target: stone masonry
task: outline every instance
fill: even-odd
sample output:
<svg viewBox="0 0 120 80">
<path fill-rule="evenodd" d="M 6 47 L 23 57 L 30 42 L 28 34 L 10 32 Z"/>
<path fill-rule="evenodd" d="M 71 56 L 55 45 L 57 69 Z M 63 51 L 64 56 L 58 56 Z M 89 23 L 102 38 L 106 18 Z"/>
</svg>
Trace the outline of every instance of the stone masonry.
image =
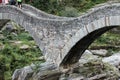
<svg viewBox="0 0 120 80">
<path fill-rule="evenodd" d="M 73 64 L 77 62 L 83 53 L 95 39 L 105 32 L 115 27 L 119 27 L 120 25 L 120 3 L 106 3 L 91 9 L 85 14 L 84 14 L 79 17 L 72 18 L 53 16 L 55 15 L 48 14 L 44 12 L 40 11 L 29 5 L 24 5 L 23 9 L 20 9 L 14 6 L 8 5 L 0 5 L 0 19 L 3 20 L 11 20 L 22 26 L 29 32 L 36 42 L 36 43 L 40 48 L 47 62 L 48 61 L 54 63 L 58 66 L 62 66 L 66 67 Z"/>
</svg>

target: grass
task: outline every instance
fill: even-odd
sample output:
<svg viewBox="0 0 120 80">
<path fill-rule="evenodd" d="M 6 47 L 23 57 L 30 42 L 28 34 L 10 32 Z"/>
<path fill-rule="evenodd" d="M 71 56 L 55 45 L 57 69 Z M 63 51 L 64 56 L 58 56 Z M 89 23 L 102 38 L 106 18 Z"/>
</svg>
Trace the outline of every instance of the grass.
<svg viewBox="0 0 120 80">
<path fill-rule="evenodd" d="M 115 33 L 107 32 L 105 33 L 97 39 L 96 39 L 92 45 L 96 45 L 103 46 L 101 45 L 105 46 L 103 45 L 107 46 L 112 45 L 116 46 L 120 45 L 120 35 Z"/>
<path fill-rule="evenodd" d="M 4 30 L 3 29 L 2 33 L 4 37 L 3 39 L 0 39 L 0 46 L 4 46 L 4 48 L 1 48 L 0 53 L 0 70 L 1 68 L 0 72 L 4 72 L 1 74 L 4 74 L 5 78 L 5 80 L 11 80 L 11 77 L 13 73 L 16 70 L 14 69 L 18 69 L 31 64 L 33 63 L 34 64 L 41 63 L 45 61 L 34 60 L 40 57 L 41 55 L 42 57 L 41 51 L 35 43 L 33 39 L 28 32 L 26 32 L 22 30 L 21 30 L 20 26 L 19 29 L 17 25 L 17 31 L 15 32 L 11 32 Z M 20 45 L 21 46 L 23 45 L 27 45 L 30 46 L 26 49 L 20 49 Z M 17 43 L 19 44 L 15 43 L 15 42 L 19 41 L 22 43 Z M 35 46 L 37 47 L 34 47 Z"/>
<path fill-rule="evenodd" d="M 98 47 L 100 48 L 103 47 L 106 49 L 108 50 L 109 54 L 112 54 L 116 52 L 120 51 L 120 34 L 118 33 L 113 33 L 109 31 L 103 34 L 97 39 L 89 46 L 89 49 L 91 49 L 95 47 L 95 48 Z M 109 48 L 107 48 L 107 47 L 108 47 Z M 117 49 L 117 47 L 118 47 L 118 48 Z M 105 48 L 105 47 L 106 47 L 106 48 Z"/>
</svg>

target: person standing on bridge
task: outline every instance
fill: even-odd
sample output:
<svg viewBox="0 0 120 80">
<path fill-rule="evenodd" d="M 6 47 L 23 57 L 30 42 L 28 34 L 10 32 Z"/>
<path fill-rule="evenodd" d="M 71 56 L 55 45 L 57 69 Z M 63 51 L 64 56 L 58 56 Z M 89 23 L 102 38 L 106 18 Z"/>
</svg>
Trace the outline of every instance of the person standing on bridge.
<svg viewBox="0 0 120 80">
<path fill-rule="evenodd" d="M 18 6 L 20 8 L 22 8 L 22 0 L 17 0 Z"/>
<path fill-rule="evenodd" d="M 2 4 L 2 0 L 0 0 L 0 4 Z"/>
<path fill-rule="evenodd" d="M 15 5 L 16 3 L 16 1 L 14 0 L 9 0 L 9 4 L 11 5 Z"/>
</svg>

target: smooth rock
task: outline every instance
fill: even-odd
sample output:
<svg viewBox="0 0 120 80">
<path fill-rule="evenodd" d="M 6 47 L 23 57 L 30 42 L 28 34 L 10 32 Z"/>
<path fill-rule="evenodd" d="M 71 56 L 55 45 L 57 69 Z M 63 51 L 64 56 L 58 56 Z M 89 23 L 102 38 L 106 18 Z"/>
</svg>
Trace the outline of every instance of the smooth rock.
<svg viewBox="0 0 120 80">
<path fill-rule="evenodd" d="M 86 50 L 83 54 L 81 58 L 79 59 L 79 63 L 83 64 L 89 62 L 91 60 L 98 59 L 98 56 L 94 55 L 88 50 Z"/>
<path fill-rule="evenodd" d="M 59 78 L 61 74 L 61 73 L 54 64 L 49 62 L 44 62 L 46 63 L 42 63 L 39 65 L 35 65 L 33 64 L 29 66 L 27 66 L 21 69 L 16 69 L 12 77 L 12 80 L 32 80 L 30 79 L 35 80 L 49 80 L 47 79 L 51 80 L 55 80 Z"/>
<path fill-rule="evenodd" d="M 14 73 L 13 72 L 12 80 L 27 80 L 31 78 L 33 73 L 33 71 L 32 66 L 27 66 L 21 69 L 16 69 Z"/>
<path fill-rule="evenodd" d="M 27 45 L 22 45 L 21 47 L 20 45 L 20 49 L 27 49 L 31 47 Z"/>
<path fill-rule="evenodd" d="M 108 51 L 104 49 L 99 49 L 101 50 L 91 50 L 91 51 L 94 55 L 103 56 L 103 57 L 107 55 Z"/>
<path fill-rule="evenodd" d="M 112 56 L 106 57 L 101 60 L 104 62 L 106 62 L 115 66 L 119 66 L 120 64 L 120 52 L 116 53 L 115 52 Z"/>
</svg>

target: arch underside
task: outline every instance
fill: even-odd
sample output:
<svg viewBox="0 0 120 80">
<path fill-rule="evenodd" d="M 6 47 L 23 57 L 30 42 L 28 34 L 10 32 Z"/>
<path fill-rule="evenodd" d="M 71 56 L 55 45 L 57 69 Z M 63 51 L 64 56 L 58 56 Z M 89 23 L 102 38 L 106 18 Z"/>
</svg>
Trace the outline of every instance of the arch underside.
<svg viewBox="0 0 120 80">
<path fill-rule="evenodd" d="M 6 23 L 10 21 L 11 20 L 5 19 L 0 19 L 0 31 L 2 27 L 6 25 Z"/>
<path fill-rule="evenodd" d="M 70 50 L 63 60 L 61 64 L 61 66 L 65 66 L 64 67 L 70 66 L 70 65 L 75 63 L 79 61 L 80 58 L 86 49 L 90 46 L 92 42 L 104 33 L 109 30 L 116 27 L 120 27 L 118 26 L 108 26 L 101 28 L 94 31 L 90 33 L 77 42 Z"/>
</svg>

